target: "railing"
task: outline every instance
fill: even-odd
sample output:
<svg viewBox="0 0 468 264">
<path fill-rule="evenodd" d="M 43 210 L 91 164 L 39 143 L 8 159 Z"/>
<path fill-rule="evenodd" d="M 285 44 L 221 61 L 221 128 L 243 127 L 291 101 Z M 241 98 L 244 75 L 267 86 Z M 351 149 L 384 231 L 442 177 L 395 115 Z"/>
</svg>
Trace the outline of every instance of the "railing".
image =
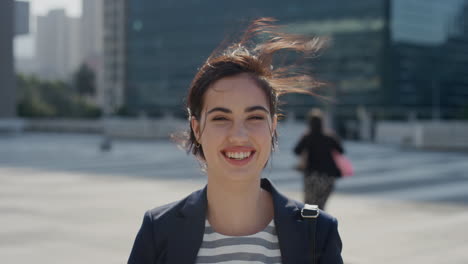
<svg viewBox="0 0 468 264">
<path fill-rule="evenodd" d="M 399 145 L 419 148 L 449 150 L 468 150 L 468 122 L 464 121 L 430 121 L 424 122 L 420 121 L 414 122 L 398 122 L 382 121 L 377 123 L 376 130 L 376 135 L 375 142 L 380 143 L 399 144 Z"/>
</svg>

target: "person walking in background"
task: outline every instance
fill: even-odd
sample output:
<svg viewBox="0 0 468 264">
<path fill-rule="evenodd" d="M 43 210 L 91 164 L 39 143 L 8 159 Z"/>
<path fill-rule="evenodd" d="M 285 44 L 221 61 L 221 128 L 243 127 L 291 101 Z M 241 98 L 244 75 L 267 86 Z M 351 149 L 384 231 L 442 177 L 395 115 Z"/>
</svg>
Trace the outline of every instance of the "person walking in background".
<svg viewBox="0 0 468 264">
<path fill-rule="evenodd" d="M 340 171 L 333 157 L 333 150 L 343 154 L 344 150 L 337 137 L 324 132 L 323 123 L 323 115 L 320 109 L 315 108 L 310 111 L 308 115 L 308 121 L 309 129 L 305 135 L 299 140 L 294 149 L 294 153 L 301 156 L 303 162 L 300 166 L 304 174 L 304 199 L 305 203 L 318 205 L 320 209 L 324 210 L 327 201 L 334 188 L 335 179 L 342 176 Z"/>
</svg>

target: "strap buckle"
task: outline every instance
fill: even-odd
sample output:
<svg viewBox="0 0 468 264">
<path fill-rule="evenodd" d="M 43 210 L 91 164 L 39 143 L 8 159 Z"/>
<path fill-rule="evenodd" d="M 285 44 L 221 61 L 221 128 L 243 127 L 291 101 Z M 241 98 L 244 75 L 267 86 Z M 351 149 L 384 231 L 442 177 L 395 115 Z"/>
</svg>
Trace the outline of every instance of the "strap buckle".
<svg viewBox="0 0 468 264">
<path fill-rule="evenodd" d="M 301 216 L 304 218 L 316 218 L 318 217 L 320 213 L 318 205 L 315 205 L 305 204 L 301 211 Z"/>
</svg>

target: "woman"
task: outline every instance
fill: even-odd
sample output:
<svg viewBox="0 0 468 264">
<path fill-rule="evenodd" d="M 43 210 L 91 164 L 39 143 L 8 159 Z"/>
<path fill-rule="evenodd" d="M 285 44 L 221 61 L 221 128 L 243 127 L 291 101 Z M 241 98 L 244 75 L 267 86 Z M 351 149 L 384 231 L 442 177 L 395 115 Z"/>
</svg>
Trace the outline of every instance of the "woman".
<svg viewBox="0 0 468 264">
<path fill-rule="evenodd" d="M 140 230 L 137 235 L 128 263 L 134 264 L 159 263 L 295 263 L 312 263 L 313 257 L 321 263 L 342 263 L 341 252 L 341 242 L 337 229 L 337 220 L 325 213 L 306 209 L 303 213 L 319 214 L 316 220 L 316 236 L 309 235 L 313 224 L 301 215 L 304 205 L 281 195 L 267 179 L 261 179 L 261 174 L 269 159 L 276 140 L 278 95 L 290 92 L 309 93 L 304 87 L 311 87 L 314 83 L 310 78 L 282 68 L 272 69 L 272 56 L 279 51 L 290 50 L 307 53 L 317 51 L 322 43 L 316 39 L 311 40 L 278 32 L 272 24 L 273 19 L 259 19 L 253 23 L 239 42 L 229 47 L 223 52 L 211 55 L 195 76 L 188 93 L 187 102 L 190 124 L 190 132 L 185 146 L 203 163 L 208 183 L 204 189 L 194 192 L 183 200 L 147 211 Z M 252 39 L 262 33 L 263 43 L 255 45 Z M 316 250 L 310 251 L 314 242 Z"/>
<path fill-rule="evenodd" d="M 345 152 L 339 141 L 333 136 L 325 134 L 323 128 L 323 121 L 322 112 L 318 109 L 313 109 L 309 114 L 309 132 L 301 138 L 294 149 L 295 155 L 305 155 L 304 182 L 304 197 L 305 203 L 317 204 L 320 209 L 324 210 L 327 201 L 334 188 L 334 182 L 337 177 L 341 177 L 341 173 L 334 161 L 332 154 L 333 151 L 341 153 Z"/>
</svg>

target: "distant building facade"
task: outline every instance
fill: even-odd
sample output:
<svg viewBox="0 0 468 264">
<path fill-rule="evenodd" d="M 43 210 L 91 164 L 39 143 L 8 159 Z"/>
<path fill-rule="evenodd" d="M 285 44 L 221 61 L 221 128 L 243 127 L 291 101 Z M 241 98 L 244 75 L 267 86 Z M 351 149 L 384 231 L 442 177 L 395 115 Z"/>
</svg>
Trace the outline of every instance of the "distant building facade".
<svg viewBox="0 0 468 264">
<path fill-rule="evenodd" d="M 23 1 L 5 0 L 0 2 L 0 87 L 0 119 L 7 118 L 12 118 L 16 117 L 16 102 L 17 98 L 16 87 L 16 80 L 14 70 L 13 40 L 15 36 L 29 33 L 29 3 Z"/>
<path fill-rule="evenodd" d="M 126 79 L 125 80 L 126 58 L 126 53 L 125 49 L 126 45 L 126 12 L 127 0 L 104 0 L 103 19 L 103 62 L 102 81 L 98 88 L 98 102 L 105 114 L 111 113 L 125 105 L 124 98 Z"/>
<path fill-rule="evenodd" d="M 81 28 L 81 52 L 83 56 L 84 61 L 88 61 L 92 65 L 93 63 L 97 64 L 97 61 L 101 60 L 102 54 L 103 30 L 103 0 L 82 0 L 82 15 L 80 20 Z"/>
<path fill-rule="evenodd" d="M 15 35 L 21 35 L 28 34 L 29 32 L 29 2 L 23 1 L 14 1 L 15 14 L 14 21 Z"/>
<path fill-rule="evenodd" d="M 36 49 L 36 60 L 38 67 L 37 72 L 40 77 L 46 79 L 52 79 L 69 80 L 82 64 L 86 63 L 97 75 L 101 72 L 102 64 L 103 21 L 103 15 L 102 0 L 82 0 L 82 6 L 83 8 L 81 17 L 68 17 L 64 9 L 51 10 L 46 16 L 37 16 Z"/>
<path fill-rule="evenodd" d="M 102 90 L 104 89 L 103 56 L 103 43 L 104 39 L 103 35 L 104 23 L 103 19 L 104 15 L 103 7 L 104 1 L 102 0 L 82 0 L 82 15 L 80 19 L 80 36 L 81 40 L 80 44 L 81 54 L 81 58 L 80 65 L 85 64 L 92 69 L 95 75 L 95 93 L 93 100 L 95 103 L 102 106 L 101 99 Z"/>
<path fill-rule="evenodd" d="M 13 55 L 14 20 L 14 0 L 7 0 L 5 1 L 0 1 L 0 54 L 0 82 L 1 86 L 0 91 L 0 118 L 10 118 L 15 116 L 16 112 L 15 108 L 16 97 L 14 72 Z"/>
<path fill-rule="evenodd" d="M 338 120 L 358 119 L 363 111 L 375 119 L 403 119 L 411 113 L 418 118 L 457 118 L 468 102 L 468 55 L 468 28 L 467 0 L 369 0 L 347 1 L 334 0 L 322 1 L 303 0 L 281 1 L 250 1 L 222 2 L 212 0 L 202 1 L 125 1 L 108 1 L 105 5 L 105 69 L 107 73 L 108 89 L 121 90 L 123 104 L 132 112 L 144 112 L 150 115 L 159 115 L 169 112 L 183 115 L 183 98 L 196 70 L 217 45 L 242 28 L 252 19 L 263 16 L 275 17 L 291 31 L 297 33 L 330 36 L 332 40 L 329 48 L 311 64 L 314 73 L 320 79 L 329 83 L 326 94 L 336 102 L 328 106 Z M 323 101 L 305 96 L 290 95 L 286 97 L 288 104 L 283 107 L 286 112 L 295 112 L 297 116 L 303 116 L 313 105 L 325 105 Z"/>
<path fill-rule="evenodd" d="M 391 43 L 391 51 L 393 62 L 391 71 L 394 88 L 388 92 L 388 102 L 417 113 L 417 115 L 424 118 L 445 119 L 459 118 L 463 111 L 468 111 L 468 0 L 460 0 L 439 1 L 434 0 L 394 0 L 391 9 L 390 31 Z"/>
<path fill-rule="evenodd" d="M 48 12 L 47 16 L 38 16 L 37 19 L 35 56 L 38 67 L 37 71 L 39 76 L 44 79 L 59 80 L 66 80 L 70 78 L 72 73 L 77 69 L 81 57 L 80 50 L 78 45 L 79 41 L 79 22 L 78 18 L 71 18 L 67 16 L 64 9 L 56 9 Z"/>
</svg>

